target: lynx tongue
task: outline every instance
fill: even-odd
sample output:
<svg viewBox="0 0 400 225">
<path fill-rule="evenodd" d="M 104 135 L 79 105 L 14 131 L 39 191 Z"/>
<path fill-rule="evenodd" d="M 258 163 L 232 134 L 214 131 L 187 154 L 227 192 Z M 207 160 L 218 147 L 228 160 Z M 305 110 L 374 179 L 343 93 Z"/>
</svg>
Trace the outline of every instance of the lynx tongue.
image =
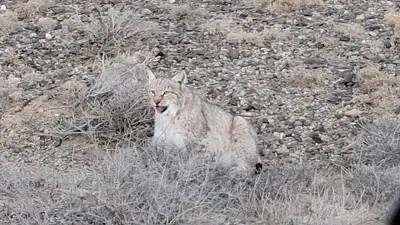
<svg viewBox="0 0 400 225">
<path fill-rule="evenodd" d="M 156 109 L 158 113 L 164 113 L 162 112 L 166 111 L 167 107 L 161 106 L 156 106 Z"/>
</svg>

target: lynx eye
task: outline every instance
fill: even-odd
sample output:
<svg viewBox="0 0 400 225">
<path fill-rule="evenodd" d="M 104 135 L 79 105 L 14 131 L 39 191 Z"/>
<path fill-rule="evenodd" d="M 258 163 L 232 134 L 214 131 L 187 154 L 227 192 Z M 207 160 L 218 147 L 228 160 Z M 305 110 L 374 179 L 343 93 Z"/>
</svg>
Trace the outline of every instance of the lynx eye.
<svg viewBox="0 0 400 225">
<path fill-rule="evenodd" d="M 165 96 L 172 94 L 172 92 L 170 91 L 164 91 L 163 94 Z"/>
<path fill-rule="evenodd" d="M 155 95 L 155 91 L 153 90 L 148 91 L 153 95 Z"/>
</svg>

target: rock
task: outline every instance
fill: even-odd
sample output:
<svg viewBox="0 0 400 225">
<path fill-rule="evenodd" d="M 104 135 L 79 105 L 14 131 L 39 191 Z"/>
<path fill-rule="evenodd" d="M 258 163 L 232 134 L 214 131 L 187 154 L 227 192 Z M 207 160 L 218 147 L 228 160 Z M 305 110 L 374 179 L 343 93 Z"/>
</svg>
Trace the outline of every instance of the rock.
<svg viewBox="0 0 400 225">
<path fill-rule="evenodd" d="M 36 38 L 38 36 L 37 33 L 32 33 L 28 36 L 30 36 L 30 38 Z"/>
<path fill-rule="evenodd" d="M 282 146 L 281 147 L 277 149 L 277 153 L 281 155 L 289 155 L 290 152 L 288 148 L 284 145 Z"/>
<path fill-rule="evenodd" d="M 353 85 L 354 83 L 354 79 L 356 78 L 356 74 L 350 71 L 348 71 L 344 73 L 343 78 L 343 84 L 348 85 Z"/>
<path fill-rule="evenodd" d="M 395 76 L 400 76 L 400 66 L 396 66 L 396 68 L 394 70 Z"/>
<path fill-rule="evenodd" d="M 349 117 L 353 117 L 353 118 L 361 116 L 362 113 L 363 112 L 357 109 L 352 109 L 347 111 L 346 112 L 345 110 L 344 115 Z"/>
<path fill-rule="evenodd" d="M 386 49 L 387 48 L 391 48 L 392 46 L 391 41 L 390 40 L 386 40 L 384 41 L 383 42 L 383 43 Z"/>
<path fill-rule="evenodd" d="M 362 22 L 366 19 L 365 18 L 364 14 L 361 14 L 356 16 L 356 21 L 358 22 Z"/>
<path fill-rule="evenodd" d="M 321 49 L 325 46 L 323 43 L 319 42 L 318 41 L 315 45 L 316 48 Z"/>
<path fill-rule="evenodd" d="M 153 12 L 149 9 L 145 8 L 141 10 L 141 14 L 145 16 L 152 15 Z"/>
<path fill-rule="evenodd" d="M 338 104 L 340 102 L 340 98 L 334 93 L 328 93 L 327 96 L 327 101 L 334 104 Z"/>
<path fill-rule="evenodd" d="M 323 141 L 320 135 L 316 132 L 313 132 L 309 134 L 309 135 L 314 142 L 317 143 L 323 143 Z"/>
<path fill-rule="evenodd" d="M 394 112 L 396 115 L 400 114 L 400 106 L 397 106 L 394 111 Z"/>
<path fill-rule="evenodd" d="M 239 50 L 234 48 L 231 48 L 229 49 L 227 54 L 229 58 L 234 59 L 238 59 L 240 55 L 240 54 Z"/>
<path fill-rule="evenodd" d="M 379 54 L 377 55 L 372 57 L 371 60 L 376 63 L 383 62 L 387 61 L 386 60 L 386 56 L 383 54 Z"/>
<path fill-rule="evenodd" d="M 349 42 L 350 41 L 350 37 L 343 35 L 342 36 L 341 35 L 339 39 L 340 41 Z"/>
<path fill-rule="evenodd" d="M 9 93 L 9 98 L 13 100 L 14 101 L 19 101 L 21 100 L 23 95 L 21 91 L 16 91 L 14 92 L 10 94 Z"/>
<path fill-rule="evenodd" d="M 57 26 L 58 25 L 58 21 L 52 19 L 47 17 L 41 17 L 43 18 L 39 18 L 37 22 L 37 25 L 45 31 L 50 31 L 54 30 Z"/>
<path fill-rule="evenodd" d="M 6 11 L 7 9 L 5 5 L 1 5 L 0 7 L 0 11 Z"/>
<path fill-rule="evenodd" d="M 321 65 L 325 64 L 325 60 L 321 59 L 317 57 L 311 57 L 304 60 L 305 65 L 306 64 L 317 65 Z"/>
<path fill-rule="evenodd" d="M 47 33 L 46 32 L 45 37 L 47 40 L 51 40 L 53 38 L 51 34 Z"/>
<path fill-rule="evenodd" d="M 303 122 L 299 121 L 295 121 L 293 125 L 296 127 L 299 127 L 303 125 Z"/>
</svg>

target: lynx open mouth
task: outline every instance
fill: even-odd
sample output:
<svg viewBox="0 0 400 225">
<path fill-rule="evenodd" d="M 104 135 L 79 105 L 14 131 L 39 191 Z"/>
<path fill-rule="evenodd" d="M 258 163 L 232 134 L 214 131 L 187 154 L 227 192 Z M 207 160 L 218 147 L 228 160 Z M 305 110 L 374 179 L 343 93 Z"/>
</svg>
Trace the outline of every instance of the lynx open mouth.
<svg viewBox="0 0 400 225">
<path fill-rule="evenodd" d="M 162 113 L 166 111 L 168 107 L 162 106 L 156 106 L 156 110 L 158 113 Z"/>
</svg>

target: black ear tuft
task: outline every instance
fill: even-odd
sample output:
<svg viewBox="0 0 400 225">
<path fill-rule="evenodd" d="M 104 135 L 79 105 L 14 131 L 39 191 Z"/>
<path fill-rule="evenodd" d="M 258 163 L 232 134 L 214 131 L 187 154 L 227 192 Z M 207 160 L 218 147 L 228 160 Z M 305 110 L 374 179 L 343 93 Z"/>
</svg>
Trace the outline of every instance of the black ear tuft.
<svg viewBox="0 0 400 225">
<path fill-rule="evenodd" d="M 263 166 L 263 164 L 261 163 L 256 163 L 255 168 L 255 174 L 260 174 L 262 170 Z"/>
</svg>

